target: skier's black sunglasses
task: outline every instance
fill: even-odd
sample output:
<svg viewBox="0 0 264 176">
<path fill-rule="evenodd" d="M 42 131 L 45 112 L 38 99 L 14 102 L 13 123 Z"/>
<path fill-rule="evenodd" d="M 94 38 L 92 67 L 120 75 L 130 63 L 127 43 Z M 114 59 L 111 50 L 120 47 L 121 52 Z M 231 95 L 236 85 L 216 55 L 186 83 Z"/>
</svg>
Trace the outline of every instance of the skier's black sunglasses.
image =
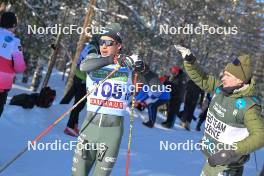
<svg viewBox="0 0 264 176">
<path fill-rule="evenodd" d="M 99 45 L 101 46 L 105 45 L 108 46 L 112 46 L 115 44 L 113 43 L 117 43 L 115 41 L 111 40 L 104 40 L 100 39 L 99 41 Z"/>
<path fill-rule="evenodd" d="M 243 73 L 243 75 L 246 81 L 245 71 L 244 73 L 244 71 L 242 65 L 241 67 L 241 62 L 240 61 L 236 56 L 232 56 L 233 62 L 232 60 L 232 64 L 236 66 L 240 66 L 241 69 Z"/>
</svg>

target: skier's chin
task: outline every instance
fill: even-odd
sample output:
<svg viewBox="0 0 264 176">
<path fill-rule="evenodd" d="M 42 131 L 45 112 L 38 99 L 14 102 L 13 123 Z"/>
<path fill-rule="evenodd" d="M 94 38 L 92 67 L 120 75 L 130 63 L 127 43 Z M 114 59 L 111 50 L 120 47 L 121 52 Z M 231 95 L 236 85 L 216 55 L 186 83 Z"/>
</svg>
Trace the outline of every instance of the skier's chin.
<svg viewBox="0 0 264 176">
<path fill-rule="evenodd" d="M 111 54 L 107 52 L 103 52 L 100 54 L 104 57 L 109 57 Z"/>
<path fill-rule="evenodd" d="M 227 87 L 223 87 L 223 91 L 227 94 L 230 94 L 234 92 L 234 90 L 241 88 L 238 86 L 225 86 Z"/>
</svg>

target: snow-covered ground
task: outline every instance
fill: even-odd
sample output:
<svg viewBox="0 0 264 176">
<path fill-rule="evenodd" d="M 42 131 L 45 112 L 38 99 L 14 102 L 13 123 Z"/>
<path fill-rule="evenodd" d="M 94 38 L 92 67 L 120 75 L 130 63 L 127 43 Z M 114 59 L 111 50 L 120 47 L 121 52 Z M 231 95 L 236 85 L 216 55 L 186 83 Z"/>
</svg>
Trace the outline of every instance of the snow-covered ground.
<svg viewBox="0 0 264 176">
<path fill-rule="evenodd" d="M 180 121 L 177 121 L 174 129 L 170 130 L 164 129 L 160 125 L 156 125 L 154 129 L 148 129 L 142 125 L 142 120 L 148 118 L 146 112 L 140 113 L 136 111 L 133 133 L 131 160 L 129 169 L 130 173 L 129 175 L 144 176 L 198 176 L 202 168 L 205 161 L 200 151 L 168 150 L 160 150 L 160 141 L 167 142 L 173 147 L 178 143 L 186 143 L 188 140 L 194 143 L 199 141 L 203 133 L 194 131 L 188 132 L 182 129 L 177 125 Z M 35 107 L 32 109 L 27 110 L 17 106 L 6 105 L 0 121 L 0 167 L 1 167 L 23 149 L 27 146 L 28 142 L 34 139 L 70 107 L 70 105 L 60 105 L 59 102 L 63 94 L 65 82 L 61 81 L 61 73 L 54 71 L 51 77 L 49 85 L 57 91 L 57 96 L 55 101 L 51 107 L 47 109 Z M 7 176 L 67 176 L 71 175 L 71 169 L 73 154 L 74 150 L 67 150 L 55 151 L 51 150 L 45 151 L 31 151 L 27 152 L 2 173 L 0 175 Z M 125 130 L 117 162 L 112 173 L 113 176 L 125 175 L 125 167 L 129 127 L 129 116 L 125 120 Z M 67 122 L 68 116 L 39 141 L 41 142 L 50 143 L 57 141 L 64 143 L 75 140 L 76 138 L 66 136 L 63 132 Z M 8 100 L 14 95 L 21 93 L 31 93 L 27 85 L 21 84 L 18 76 L 17 82 L 9 93 Z M 257 176 L 254 156 L 252 155 L 250 160 L 245 166 L 244 176 Z M 258 168 L 261 169 L 264 162 L 264 149 L 256 152 L 257 158 Z M 85 109 L 80 116 L 80 122 L 82 122 L 85 116 Z M 163 121 L 163 116 L 159 114 L 157 124 Z M 196 122 L 193 121 L 192 128 L 195 128 Z M 196 113 L 197 116 L 199 110 Z"/>
</svg>

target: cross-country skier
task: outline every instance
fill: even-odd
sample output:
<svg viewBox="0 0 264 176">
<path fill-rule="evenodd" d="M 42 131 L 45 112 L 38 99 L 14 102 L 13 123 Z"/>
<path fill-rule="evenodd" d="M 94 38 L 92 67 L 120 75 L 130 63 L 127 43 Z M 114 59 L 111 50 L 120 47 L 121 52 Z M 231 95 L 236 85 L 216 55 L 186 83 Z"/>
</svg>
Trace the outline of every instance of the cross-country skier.
<svg viewBox="0 0 264 176">
<path fill-rule="evenodd" d="M 17 25 L 17 19 L 14 13 L 10 12 L 5 12 L 1 15 L 0 24 L 0 117 L 2 113 L 7 99 L 8 92 L 12 87 L 13 80 L 15 76 L 16 73 L 20 73 L 24 72 L 25 68 L 25 64 L 22 52 L 20 41 L 15 35 L 14 33 Z"/>
<path fill-rule="evenodd" d="M 221 175 L 238 176 L 242 176 L 244 163 L 249 160 L 249 154 L 259 149 L 264 146 L 264 123 L 261 116 L 261 107 L 257 98 L 256 97 L 256 87 L 255 82 L 252 78 L 252 69 L 249 55 L 241 55 L 238 57 L 234 56 L 232 62 L 227 64 L 224 70 L 224 73 L 220 80 L 202 71 L 196 61 L 196 58 L 191 54 L 190 50 L 182 46 L 176 45 L 175 48 L 180 51 L 182 56 L 184 59 L 184 66 L 191 79 L 202 89 L 207 92 L 214 92 L 207 114 L 205 128 L 204 136 L 202 140 L 202 149 L 208 159 L 201 173 L 202 176 L 217 176 Z"/>
<path fill-rule="evenodd" d="M 122 46 L 121 29 L 119 24 L 113 23 L 104 29 L 99 42 L 101 57 L 96 59 L 91 59 L 95 57 L 95 54 L 91 54 L 81 63 L 80 67 L 81 71 L 88 71 L 86 84 L 88 91 L 91 91 L 93 85 L 97 84 L 107 76 L 118 65 L 122 66 L 112 77 L 108 79 L 87 98 L 87 116 L 81 128 L 77 146 L 83 146 L 81 147 L 76 147 L 75 154 L 73 159 L 72 176 L 84 176 L 89 174 L 93 166 L 95 166 L 93 173 L 94 176 L 109 176 L 116 161 L 123 133 L 123 119 L 125 115 L 127 117 L 126 108 L 130 102 L 131 94 L 128 87 L 132 84 L 132 71 L 139 72 L 146 78 L 148 84 L 154 84 L 159 85 L 159 81 L 158 76 L 151 72 L 145 64 L 136 57 L 124 57 L 119 55 Z"/>
</svg>

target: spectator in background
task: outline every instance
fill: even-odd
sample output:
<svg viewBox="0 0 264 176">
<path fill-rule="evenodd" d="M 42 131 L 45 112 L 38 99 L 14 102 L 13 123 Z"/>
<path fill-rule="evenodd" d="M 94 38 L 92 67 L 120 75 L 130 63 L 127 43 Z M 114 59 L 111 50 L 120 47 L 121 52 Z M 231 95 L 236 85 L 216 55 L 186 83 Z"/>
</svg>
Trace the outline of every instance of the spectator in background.
<svg viewBox="0 0 264 176">
<path fill-rule="evenodd" d="M 199 116 L 199 120 L 196 127 L 196 131 L 201 131 L 201 126 L 203 122 L 204 122 L 206 118 L 209 105 L 211 101 L 211 97 L 210 93 L 207 93 L 205 97 L 204 96 L 202 106 L 201 108 L 202 110 Z"/>
<path fill-rule="evenodd" d="M 165 75 L 164 75 L 159 78 L 159 79 L 162 84 L 164 84 L 169 81 L 169 76 Z"/>
<path fill-rule="evenodd" d="M 186 91 L 184 105 L 184 109 L 182 113 L 180 113 L 180 117 L 182 121 L 181 124 L 181 126 L 185 128 L 186 130 L 190 131 L 190 125 L 192 120 L 194 116 L 194 111 L 196 107 L 199 97 L 203 92 L 200 88 L 201 87 L 197 86 L 191 79 L 187 82 L 186 89 Z"/>
<path fill-rule="evenodd" d="M 17 24 L 17 19 L 15 14 L 11 12 L 5 12 L 1 15 L 0 24 L 0 79 L 0 117 L 2 113 L 7 99 L 8 92 L 12 87 L 13 81 L 16 73 L 23 73 L 25 69 L 25 64 L 23 56 L 22 49 L 20 42 L 20 39 L 15 36 L 15 31 Z"/>
<path fill-rule="evenodd" d="M 163 92 L 150 92 L 152 91 L 147 92 L 143 91 L 145 89 L 142 89 L 136 97 L 136 101 L 140 103 L 144 103 L 148 110 L 149 120 L 150 121 L 144 122 L 142 124 L 152 129 L 156 121 L 157 114 L 157 110 L 159 106 L 163 105 L 169 101 L 170 97 L 170 93 L 165 91 Z"/>
<path fill-rule="evenodd" d="M 170 85 L 172 90 L 170 94 L 171 98 L 169 101 L 168 106 L 167 120 L 163 122 L 162 121 L 162 126 L 166 128 L 173 128 L 176 116 L 176 115 L 179 116 L 180 107 L 183 100 L 184 91 L 185 91 L 184 87 L 185 83 L 185 75 L 183 71 L 180 67 L 174 66 L 170 69 L 171 74 L 171 78 L 167 81 L 164 82 L 164 85 Z"/>
<path fill-rule="evenodd" d="M 167 115 L 167 111 L 169 102 L 168 104 L 168 102 L 158 108 L 158 112 L 163 113 L 166 117 Z M 169 80 L 169 76 L 168 75 L 164 75 L 159 78 L 161 84 L 165 86 L 168 84 L 166 84 Z"/>
<path fill-rule="evenodd" d="M 76 70 L 75 71 L 75 75 L 73 79 L 73 83 L 71 87 L 67 93 L 65 95 L 61 101 L 60 104 L 68 104 L 74 96 L 74 99 L 75 97 L 74 104 L 75 104 L 82 98 L 86 95 L 86 72 L 84 72 L 80 71 L 80 65 L 81 61 L 85 59 L 87 55 L 92 53 L 99 54 L 99 36 L 97 35 L 93 35 L 91 42 L 87 43 L 81 53 L 78 61 Z M 79 114 L 85 106 L 86 102 L 87 101 L 82 101 L 77 107 L 72 110 L 68 121 L 67 126 L 64 131 L 65 134 L 75 137 L 77 137 L 79 133 L 78 124 Z"/>
</svg>

